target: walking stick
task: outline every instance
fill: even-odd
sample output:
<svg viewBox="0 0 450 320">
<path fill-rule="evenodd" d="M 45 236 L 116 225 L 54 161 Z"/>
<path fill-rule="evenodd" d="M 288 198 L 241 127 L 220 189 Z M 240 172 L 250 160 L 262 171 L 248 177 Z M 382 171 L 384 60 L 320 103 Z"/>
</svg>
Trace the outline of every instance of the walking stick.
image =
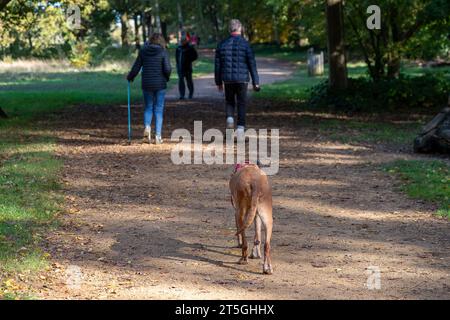
<svg viewBox="0 0 450 320">
<path fill-rule="evenodd" d="M 128 81 L 128 144 L 131 144 L 132 131 L 131 130 L 131 115 L 130 98 L 130 81 Z"/>
</svg>

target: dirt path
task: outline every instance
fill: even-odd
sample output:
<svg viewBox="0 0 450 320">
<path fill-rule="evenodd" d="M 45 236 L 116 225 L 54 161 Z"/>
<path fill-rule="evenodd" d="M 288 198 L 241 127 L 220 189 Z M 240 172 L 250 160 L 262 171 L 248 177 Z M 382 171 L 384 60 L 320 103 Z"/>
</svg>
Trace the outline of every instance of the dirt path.
<svg viewBox="0 0 450 320">
<path fill-rule="evenodd" d="M 228 165 L 192 165 L 176 166 L 171 163 L 170 152 L 175 143 L 167 142 L 173 128 L 184 127 L 192 131 L 193 120 L 203 120 L 203 128 L 223 128 L 223 103 L 213 99 L 180 102 L 168 100 L 165 121 L 166 144 L 159 146 L 136 143 L 130 146 L 122 145 L 126 137 L 126 106 L 70 108 L 58 116 L 60 143 L 59 153 L 65 162 L 63 179 L 69 214 L 64 216 L 62 228 L 47 237 L 48 250 L 54 263 L 44 284 L 36 288 L 37 295 L 44 299 L 100 299 L 335 299 L 371 299 L 450 298 L 450 222 L 432 215 L 434 207 L 408 198 L 395 190 L 393 181 L 374 166 L 381 162 L 410 155 L 387 152 L 379 147 L 360 147 L 330 142 L 311 126 L 306 128 L 298 125 L 301 114 L 288 110 L 269 110 L 260 103 L 251 103 L 248 124 L 257 128 L 280 128 L 280 173 L 271 178 L 274 191 L 274 221 L 273 250 L 274 276 L 261 275 L 261 262 L 252 260 L 245 266 L 238 265 L 239 249 L 234 248 L 234 221 L 227 185 L 231 169 Z M 381 272 L 381 290 L 368 290 L 366 267 L 377 266 Z M 143 109 L 137 107 L 133 109 L 134 128 L 139 127 Z"/>
</svg>

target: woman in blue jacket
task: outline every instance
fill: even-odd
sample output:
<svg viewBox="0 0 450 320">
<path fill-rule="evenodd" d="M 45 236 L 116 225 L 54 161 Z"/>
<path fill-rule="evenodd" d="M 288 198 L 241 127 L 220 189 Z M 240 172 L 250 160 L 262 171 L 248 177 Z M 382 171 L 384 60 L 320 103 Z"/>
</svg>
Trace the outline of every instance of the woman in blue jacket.
<svg viewBox="0 0 450 320">
<path fill-rule="evenodd" d="M 164 105 L 167 83 L 170 79 L 171 69 L 170 59 L 168 54 L 162 34 L 158 33 L 154 33 L 150 38 L 150 42 L 145 44 L 139 52 L 138 56 L 130 72 L 127 77 L 128 81 L 133 81 L 142 69 L 142 88 L 145 102 L 144 121 L 145 128 L 144 133 L 144 140 L 151 143 L 151 126 L 153 115 L 155 115 L 155 144 L 162 144 L 162 132 Z"/>
</svg>

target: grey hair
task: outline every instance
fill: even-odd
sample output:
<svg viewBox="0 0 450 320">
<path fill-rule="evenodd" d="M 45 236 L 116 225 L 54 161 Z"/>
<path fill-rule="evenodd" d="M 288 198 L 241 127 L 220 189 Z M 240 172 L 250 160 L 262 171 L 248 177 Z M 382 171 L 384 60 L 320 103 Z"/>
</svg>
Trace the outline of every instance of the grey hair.
<svg viewBox="0 0 450 320">
<path fill-rule="evenodd" d="M 242 25 L 240 21 L 236 19 L 232 19 L 229 23 L 229 32 L 235 32 L 240 30 L 238 29 L 242 29 Z"/>
</svg>

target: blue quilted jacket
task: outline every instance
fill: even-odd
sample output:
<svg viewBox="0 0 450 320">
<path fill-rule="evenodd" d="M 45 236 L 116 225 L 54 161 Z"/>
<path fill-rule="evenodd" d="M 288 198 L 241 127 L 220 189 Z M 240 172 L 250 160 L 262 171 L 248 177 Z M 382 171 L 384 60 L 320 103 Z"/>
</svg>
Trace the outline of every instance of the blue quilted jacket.
<svg viewBox="0 0 450 320">
<path fill-rule="evenodd" d="M 140 50 L 137 58 L 130 72 L 127 77 L 127 79 L 132 82 L 142 69 L 142 89 L 145 91 L 155 91 L 165 89 L 167 88 L 167 82 L 169 81 L 171 72 L 170 58 L 166 50 L 159 45 L 146 43 L 142 49 Z"/>
<path fill-rule="evenodd" d="M 257 70 L 256 63 L 253 51 L 248 42 L 242 36 L 231 36 L 220 43 L 216 49 L 215 60 L 215 79 L 216 85 L 220 85 L 224 83 L 248 83 L 251 75 L 253 85 L 259 85 L 259 78 Z"/>
</svg>

